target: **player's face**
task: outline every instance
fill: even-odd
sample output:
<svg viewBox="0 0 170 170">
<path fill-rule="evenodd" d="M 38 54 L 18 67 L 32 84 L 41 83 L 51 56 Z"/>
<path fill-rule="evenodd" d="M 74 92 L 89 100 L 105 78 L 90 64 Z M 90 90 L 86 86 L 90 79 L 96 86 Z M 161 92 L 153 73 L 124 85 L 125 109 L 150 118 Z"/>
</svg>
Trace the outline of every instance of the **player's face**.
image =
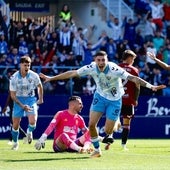
<svg viewBox="0 0 170 170">
<path fill-rule="evenodd" d="M 83 107 L 83 104 L 81 100 L 79 99 L 78 99 L 74 102 L 76 102 L 76 104 L 75 108 L 78 114 L 79 113 L 80 113 Z"/>
<path fill-rule="evenodd" d="M 21 65 L 20 69 L 21 67 L 21 72 L 26 74 L 30 69 L 31 64 L 29 63 L 21 63 L 20 67 Z"/>
<path fill-rule="evenodd" d="M 133 65 L 135 58 L 136 57 L 129 57 L 126 62 L 130 65 Z"/>
<path fill-rule="evenodd" d="M 108 62 L 107 56 L 96 56 L 95 61 L 97 65 L 99 70 L 102 72 L 103 72 Z"/>
</svg>

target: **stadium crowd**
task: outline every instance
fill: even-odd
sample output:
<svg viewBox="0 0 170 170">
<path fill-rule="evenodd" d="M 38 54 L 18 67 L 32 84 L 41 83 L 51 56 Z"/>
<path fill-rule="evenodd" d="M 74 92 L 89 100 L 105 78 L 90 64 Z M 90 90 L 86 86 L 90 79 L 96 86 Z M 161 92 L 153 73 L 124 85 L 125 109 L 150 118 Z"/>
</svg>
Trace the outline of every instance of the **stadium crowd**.
<svg viewBox="0 0 170 170">
<path fill-rule="evenodd" d="M 67 70 L 89 64 L 93 59 L 94 54 L 99 50 L 103 50 L 107 52 L 109 60 L 119 64 L 122 60 L 122 54 L 125 50 L 130 49 L 134 51 L 137 55 L 134 66 L 138 68 L 140 72 L 140 77 L 154 85 L 166 84 L 167 88 L 154 93 L 147 89 L 141 88 L 141 95 L 159 95 L 170 96 L 170 73 L 161 68 L 152 60 L 146 56 L 146 52 L 154 52 L 158 58 L 168 64 L 170 64 L 170 2 L 158 0 L 126 0 L 125 2 L 135 10 L 135 19 L 124 17 L 121 22 L 120 20 L 112 15 L 106 23 L 112 31 L 112 35 L 108 34 L 106 30 L 103 30 L 96 41 L 97 42 L 91 42 L 89 37 L 93 36 L 96 26 L 89 26 L 89 28 L 85 28 L 78 26 L 72 15 L 68 5 L 64 5 L 59 14 L 59 19 L 56 28 L 52 28 L 49 23 L 48 19 L 43 23 L 39 20 L 35 18 L 27 18 L 26 22 L 10 20 L 9 24 L 6 22 L 9 16 L 3 16 L 0 11 L 0 93 L 8 93 L 8 83 L 9 76 L 13 69 L 18 69 L 20 57 L 28 54 L 32 60 L 32 69 L 38 73 L 41 72 L 52 76 Z M 44 86 L 45 93 L 54 94 L 68 94 L 70 85 L 73 85 L 73 93 L 77 95 L 82 94 L 90 95 L 94 93 L 96 87 L 94 82 L 89 75 L 88 77 L 80 79 L 75 77 L 72 81 L 68 80 L 46 83 Z M 142 23 L 142 29 L 140 26 Z"/>
</svg>

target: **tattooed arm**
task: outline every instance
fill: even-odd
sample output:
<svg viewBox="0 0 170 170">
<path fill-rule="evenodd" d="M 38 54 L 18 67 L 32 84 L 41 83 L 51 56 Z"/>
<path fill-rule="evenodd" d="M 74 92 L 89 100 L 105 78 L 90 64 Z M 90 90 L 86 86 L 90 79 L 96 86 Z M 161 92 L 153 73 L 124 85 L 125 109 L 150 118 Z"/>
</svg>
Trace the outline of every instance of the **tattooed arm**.
<svg viewBox="0 0 170 170">
<path fill-rule="evenodd" d="M 153 90 L 154 91 L 156 91 L 164 88 L 167 86 L 163 85 L 155 86 L 147 82 L 139 77 L 131 75 L 129 75 L 127 79 L 130 81 L 131 81 L 137 84 L 141 84 L 139 85 Z"/>
</svg>

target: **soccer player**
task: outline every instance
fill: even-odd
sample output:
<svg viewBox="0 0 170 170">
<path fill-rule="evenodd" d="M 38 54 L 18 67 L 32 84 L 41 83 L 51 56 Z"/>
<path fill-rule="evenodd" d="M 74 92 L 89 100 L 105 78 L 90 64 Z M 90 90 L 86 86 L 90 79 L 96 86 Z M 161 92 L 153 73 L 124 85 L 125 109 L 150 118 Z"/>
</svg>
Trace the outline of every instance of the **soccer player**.
<svg viewBox="0 0 170 170">
<path fill-rule="evenodd" d="M 130 81 L 123 81 L 123 84 L 125 93 L 122 97 L 122 105 L 121 114 L 123 118 L 123 125 L 122 138 L 121 142 L 123 150 L 128 150 L 126 146 L 127 141 L 130 130 L 131 119 L 133 118 L 134 114 L 134 107 L 138 105 L 138 99 L 140 92 L 140 85 Z M 134 61 L 136 57 L 136 55 L 133 51 L 129 50 L 125 50 L 123 53 L 122 58 L 123 62 L 118 65 L 121 67 L 131 74 L 135 76 L 139 76 L 139 72 L 138 69 L 133 66 Z"/>
<path fill-rule="evenodd" d="M 36 143 L 35 146 L 36 149 L 39 150 L 45 146 L 45 141 L 50 134 L 54 131 L 54 133 L 53 148 L 54 152 L 63 152 L 65 151 L 70 152 L 74 152 L 75 151 L 81 153 L 90 151 L 90 147 L 91 143 L 89 131 L 85 124 L 83 117 L 79 114 L 83 108 L 83 104 L 81 98 L 78 96 L 73 96 L 69 98 L 68 105 L 68 109 L 62 110 L 57 112 L 52 120 L 44 132 Z M 83 135 L 78 138 L 77 137 L 79 132 L 79 128 L 83 134 Z"/>
<path fill-rule="evenodd" d="M 32 133 L 35 129 L 36 128 L 37 116 L 37 111 L 38 109 L 37 104 L 42 104 L 43 102 L 43 87 L 40 79 L 37 73 L 36 73 L 31 70 L 30 71 L 31 64 L 31 60 L 29 56 L 22 56 L 20 59 L 20 69 L 11 76 L 10 81 L 10 88 L 9 86 L 11 98 L 14 102 L 12 118 L 13 119 L 12 134 L 13 144 L 12 149 L 14 150 L 18 150 L 19 144 L 18 140 L 19 134 L 19 128 L 21 120 L 25 113 L 28 118 L 28 122 L 29 122 L 27 130 L 27 137 L 29 145 L 32 141 L 33 137 L 32 138 Z M 38 101 L 35 95 L 35 89 L 37 89 L 38 99 Z"/>
<path fill-rule="evenodd" d="M 108 62 L 107 54 L 103 50 L 96 53 L 94 58 L 94 62 L 88 65 L 86 65 L 76 70 L 67 71 L 58 75 L 51 77 L 45 75 L 40 72 L 40 77 L 44 79 L 45 82 L 64 79 L 73 78 L 73 77 L 91 75 L 95 82 L 97 87 L 93 97 L 93 99 L 90 110 L 89 121 L 89 129 L 92 143 L 95 149 L 91 156 L 92 157 L 100 157 L 102 153 L 99 142 L 99 137 L 97 129 L 97 125 L 100 119 L 104 113 L 106 113 L 105 132 L 107 136 L 112 135 L 115 121 L 119 118 L 122 104 L 122 96 L 124 92 L 122 81 L 122 79 L 131 81 L 153 90 L 154 91 L 161 89 L 166 87 L 163 85 L 155 86 L 138 77 L 132 75 L 116 64 L 112 62 Z"/>
</svg>

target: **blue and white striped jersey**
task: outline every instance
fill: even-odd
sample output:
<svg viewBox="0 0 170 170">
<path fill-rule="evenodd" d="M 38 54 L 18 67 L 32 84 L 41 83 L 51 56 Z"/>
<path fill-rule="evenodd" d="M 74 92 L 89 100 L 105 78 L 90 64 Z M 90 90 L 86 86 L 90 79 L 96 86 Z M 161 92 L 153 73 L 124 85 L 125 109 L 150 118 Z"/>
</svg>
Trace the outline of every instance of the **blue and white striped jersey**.
<svg viewBox="0 0 170 170">
<path fill-rule="evenodd" d="M 116 64 L 111 62 L 108 62 L 108 63 L 104 71 L 105 72 L 100 72 L 95 62 L 92 62 L 91 64 L 84 66 L 77 70 L 78 75 L 82 77 L 82 76 L 91 75 L 93 78 L 96 84 L 97 88 L 96 87 L 96 92 L 105 98 L 109 100 L 117 100 L 121 98 L 124 93 L 124 89 L 122 83 L 122 79 L 126 79 L 128 76 L 130 74 Z"/>
<path fill-rule="evenodd" d="M 40 83 L 41 85 L 41 79 L 40 81 L 39 75 L 31 70 L 29 70 L 26 76 L 26 77 L 23 78 L 18 70 L 17 72 L 16 72 L 11 76 L 10 81 L 10 85 L 9 87 L 10 91 L 16 91 L 16 96 L 25 97 L 31 97 L 35 96 L 35 90 Z"/>
</svg>

